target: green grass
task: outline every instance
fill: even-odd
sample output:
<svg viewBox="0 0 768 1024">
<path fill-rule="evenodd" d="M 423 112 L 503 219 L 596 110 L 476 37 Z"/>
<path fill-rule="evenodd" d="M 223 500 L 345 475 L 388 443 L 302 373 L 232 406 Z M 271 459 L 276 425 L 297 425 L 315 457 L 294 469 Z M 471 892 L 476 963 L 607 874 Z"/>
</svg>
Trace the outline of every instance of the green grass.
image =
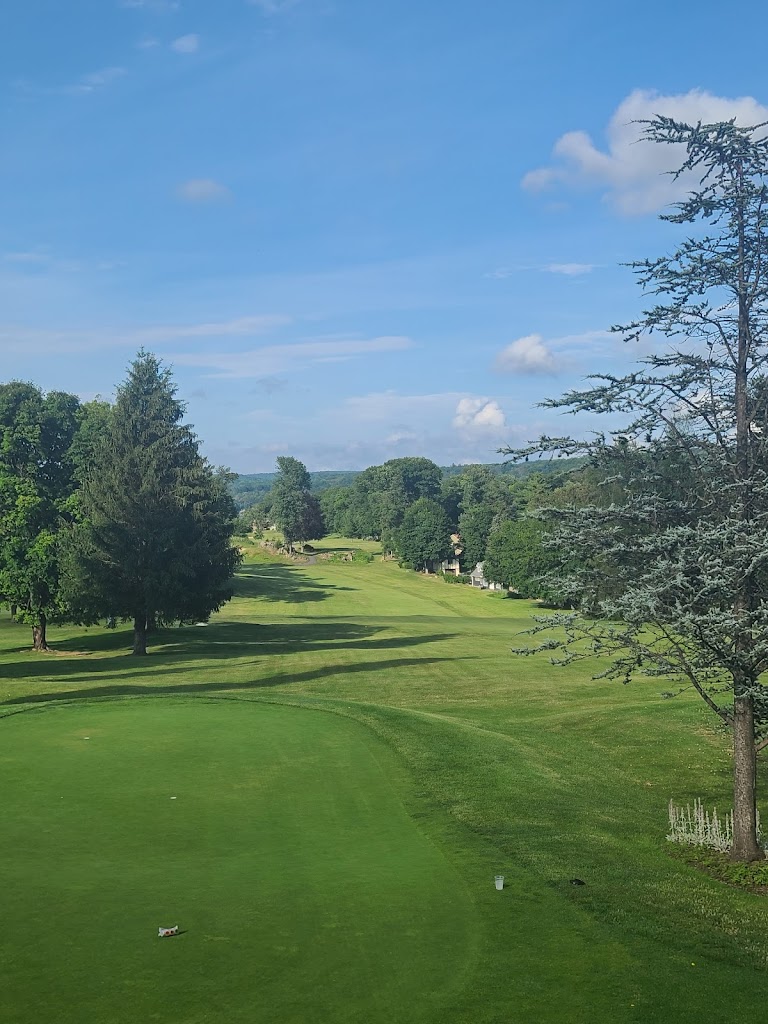
<svg viewBox="0 0 768 1024">
<path fill-rule="evenodd" d="M 298 565 L 253 553 L 238 578 L 238 597 L 206 626 L 165 631 L 146 660 L 128 657 L 129 632 L 70 628 L 50 632 L 57 654 L 33 655 L 26 631 L 2 619 L 0 638 L 0 727 L 13 759 L 0 762 L 6 878 L 19 916 L 41 901 L 57 916 L 52 934 L 19 943 L 14 966 L 18 1000 L 41 962 L 52 963 L 54 945 L 79 930 L 77 871 L 68 876 L 54 840 L 28 865 L 29 835 L 60 827 L 61 750 L 51 738 L 58 729 L 74 733 L 91 714 L 115 722 L 111 748 L 74 743 L 70 793 L 88 792 L 107 826 L 111 855 L 75 829 L 70 849 L 83 857 L 82 878 L 94 880 L 95 924 L 120 931 L 120 907 L 141 882 L 144 861 L 154 864 L 156 886 L 182 897 L 198 879 L 188 921 L 249 905 L 242 888 L 259 821 L 272 820 L 275 836 L 301 834 L 305 812 L 312 846 L 330 854 L 307 889 L 317 921 L 330 911 L 321 893 L 339 883 L 331 870 L 334 852 L 346 856 L 326 816 L 297 810 L 306 793 L 339 791 L 339 800 L 369 801 L 371 829 L 404 836 L 399 870 L 377 880 L 379 899 L 355 905 L 340 926 L 350 933 L 358 920 L 403 942 L 404 957 L 392 963 L 376 938 L 363 995 L 349 983 L 346 962 L 355 958 L 355 944 L 316 938 L 295 962 L 285 950 L 275 958 L 267 933 L 248 928 L 214 952 L 200 944 L 207 931 L 191 925 L 169 952 L 151 934 L 164 920 L 135 896 L 131 927 L 91 948 L 86 942 L 36 995 L 48 1007 L 97 998 L 125 1001 L 115 984 L 113 946 L 126 961 L 120 983 L 151 993 L 136 1019 L 159 1019 L 166 1007 L 156 985 L 171 977 L 178 1021 L 374 1021 L 453 1022 L 732 1021 L 768 998 L 766 898 L 734 889 L 669 856 L 664 838 L 668 798 L 728 806 L 730 775 L 727 740 L 692 696 L 661 700 L 662 680 L 622 686 L 590 678 L 593 665 L 556 669 L 545 659 L 510 655 L 532 607 L 407 572 L 390 562 Z M 132 793 L 165 793 L 164 771 L 181 774 L 199 801 L 183 838 L 183 860 L 159 859 L 155 845 L 171 806 L 134 803 Z M 249 757 L 263 754 L 260 766 L 281 765 L 280 793 L 270 820 L 260 792 L 230 792 L 233 782 L 248 778 Z M 245 964 L 270 966 L 269 1006 L 259 998 Z M 302 936 L 301 900 L 279 889 L 288 926 Z M 295 749 L 303 743 L 326 753 L 325 767 L 306 768 Z M 435 856 L 435 889 L 420 885 L 427 849 Z M 198 822 L 232 821 L 226 843 Z M 99 877 L 96 864 L 118 863 L 121 881 Z M 342 756 L 346 746 L 369 768 L 359 775 Z M 508 877 L 504 893 L 495 893 L 491 877 L 499 870 Z M 281 747 L 280 728 L 294 736 L 281 761 Z M 220 885 L 210 884 L 214 862 L 226 873 Z M 361 846 L 375 858 L 377 845 L 363 832 Z M 145 732 L 156 758 L 138 752 Z M 38 899 L 34 880 L 43 877 L 47 902 Z M 222 1001 L 218 1011 L 204 997 L 215 990 Z M 435 911 L 438 889 L 452 905 Z M 327 547 L 345 547 L 344 538 L 330 538 Z M 164 740 L 176 756 L 160 757 Z M 144 909 L 154 914 L 144 931 Z"/>
<path fill-rule="evenodd" d="M 167 700 L 163 702 L 91 705 L 17 717 L 6 724 L 2 762 L 7 820 L 0 843 L 4 868 L 4 903 L 0 961 L 7 975 L 0 989 L 0 1018 L 19 1023 L 54 1017 L 60 1022 L 172 1019 L 179 1021 L 388 1021 L 394 1005 L 400 1021 L 419 1021 L 438 1011 L 475 963 L 479 918 L 462 878 L 404 810 L 398 786 L 403 773 L 390 752 L 349 721 L 294 709 L 223 702 Z M 180 923 L 183 935 L 159 941 L 157 926 Z"/>
</svg>

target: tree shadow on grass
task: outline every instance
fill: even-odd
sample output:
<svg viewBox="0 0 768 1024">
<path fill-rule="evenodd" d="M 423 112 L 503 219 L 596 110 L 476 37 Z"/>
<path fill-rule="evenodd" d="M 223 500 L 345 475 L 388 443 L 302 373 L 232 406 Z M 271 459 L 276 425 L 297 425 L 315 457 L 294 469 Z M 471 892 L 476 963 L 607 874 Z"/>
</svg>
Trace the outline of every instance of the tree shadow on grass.
<svg viewBox="0 0 768 1024">
<path fill-rule="evenodd" d="M 375 653 L 452 640 L 457 635 L 452 633 L 377 636 L 384 628 L 326 619 L 262 625 L 236 622 L 222 623 L 203 628 L 190 627 L 158 633 L 147 657 L 134 657 L 128 653 L 131 633 L 126 632 L 86 635 L 57 644 L 58 655 L 35 655 L 3 665 L 3 674 L 6 680 L 28 680 L 41 676 L 55 682 L 64 678 L 71 683 L 91 682 L 95 676 L 112 674 L 122 678 L 153 673 L 164 675 L 200 670 L 189 666 L 190 658 L 202 662 L 216 660 L 228 661 L 269 656 L 328 651 L 357 651 Z M 99 657 L 77 657 L 78 653 L 99 654 L 104 651 L 119 652 Z"/>
<path fill-rule="evenodd" d="M 333 591 L 345 591 L 350 589 L 316 581 L 306 574 L 301 566 L 288 566 L 272 563 L 261 565 L 250 565 L 241 567 L 234 579 L 234 593 L 236 597 L 246 597 L 258 600 L 279 601 L 290 603 L 316 602 L 327 599 Z"/>
<path fill-rule="evenodd" d="M 27 704 L 74 702 L 100 697 L 181 695 L 231 692 L 235 693 L 255 692 L 261 689 L 315 681 L 334 676 L 345 676 L 358 673 L 394 672 L 417 667 L 461 660 L 473 660 L 470 658 L 399 658 L 383 661 L 363 662 L 352 664 L 338 664 L 321 666 L 302 672 L 277 673 L 260 678 L 243 682 L 224 681 L 218 682 L 183 683 L 165 686 L 116 683 L 112 685 L 79 688 L 75 690 L 27 695 L 5 700 L 0 707 L 6 707 Z M 181 668 L 171 669 L 171 673 L 187 671 Z"/>
<path fill-rule="evenodd" d="M 297 644 L 306 650 L 306 643 L 327 644 L 366 638 L 381 632 L 382 627 L 358 624 L 354 622 L 327 618 L 302 618 L 294 620 L 265 624 L 248 621 L 215 621 L 205 626 L 186 626 L 161 629 L 148 635 L 149 657 L 193 654 L 197 656 L 210 650 L 214 656 L 232 656 L 233 652 L 221 652 L 222 645 L 245 647 L 280 644 L 290 648 Z M 128 629 L 88 634 L 54 643 L 55 651 L 61 654 L 95 653 L 131 650 L 133 635 Z"/>
</svg>

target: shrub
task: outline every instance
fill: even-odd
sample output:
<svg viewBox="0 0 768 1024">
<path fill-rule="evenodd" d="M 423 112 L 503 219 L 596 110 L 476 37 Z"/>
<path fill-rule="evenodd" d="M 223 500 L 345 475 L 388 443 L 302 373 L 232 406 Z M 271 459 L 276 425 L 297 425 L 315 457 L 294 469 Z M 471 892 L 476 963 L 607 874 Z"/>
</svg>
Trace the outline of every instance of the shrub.
<svg viewBox="0 0 768 1024">
<path fill-rule="evenodd" d="M 722 820 L 718 816 L 716 807 L 711 814 L 704 809 L 701 799 L 695 799 L 692 807 L 687 804 L 685 808 L 677 807 L 670 799 L 669 806 L 669 815 L 670 831 L 666 837 L 669 841 L 692 846 L 702 846 L 725 853 L 731 849 L 733 832 L 733 812 L 727 812 Z M 760 839 L 760 824 L 758 811 L 757 835 Z"/>
</svg>

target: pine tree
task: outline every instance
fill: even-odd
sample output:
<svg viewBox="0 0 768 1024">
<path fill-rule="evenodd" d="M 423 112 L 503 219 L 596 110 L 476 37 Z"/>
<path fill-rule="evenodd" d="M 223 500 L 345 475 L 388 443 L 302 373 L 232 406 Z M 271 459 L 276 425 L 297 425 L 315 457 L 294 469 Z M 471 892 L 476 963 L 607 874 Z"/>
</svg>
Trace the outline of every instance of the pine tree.
<svg viewBox="0 0 768 1024">
<path fill-rule="evenodd" d="M 596 618 L 562 614 L 539 621 L 536 631 L 561 626 L 567 639 L 550 638 L 538 649 L 561 649 L 562 662 L 597 653 L 611 657 L 604 675 L 629 681 L 636 672 L 676 678 L 693 689 L 732 730 L 734 759 L 734 861 L 750 861 L 763 857 L 756 834 L 756 752 L 768 743 L 763 737 L 768 715 L 768 689 L 761 678 L 768 668 L 768 446 L 765 379 L 768 374 L 768 233 L 768 141 L 765 124 L 742 128 L 733 122 L 689 125 L 659 116 L 642 124 L 646 141 L 685 146 L 687 155 L 675 177 L 696 175 L 699 185 L 663 219 L 677 225 L 702 224 L 669 255 L 632 264 L 645 291 L 657 297 L 638 321 L 618 329 L 628 339 L 663 337 L 666 347 L 640 361 L 637 371 L 623 376 L 595 375 L 593 386 L 547 403 L 570 410 L 622 414 L 626 421 L 620 431 L 585 442 L 545 437 L 518 458 L 535 451 L 590 455 L 597 466 L 634 465 L 621 497 L 616 501 L 543 513 L 556 523 L 563 552 L 574 552 L 579 568 L 562 574 L 560 586 Z M 677 487 L 670 489 L 659 474 L 659 465 L 679 467 Z M 598 580 L 609 576 L 610 593 L 600 592 Z"/>
<path fill-rule="evenodd" d="M 85 621 L 107 614 L 134 622 L 133 654 L 146 655 L 147 627 L 205 618 L 231 597 L 231 579 L 240 557 L 230 543 L 236 512 L 225 481 L 199 453 L 198 442 L 190 427 L 181 422 L 186 408 L 177 398 L 171 372 L 153 355 L 141 351 L 131 365 L 126 381 L 120 386 L 107 430 L 93 452 L 93 465 L 82 486 L 79 503 L 82 520 L 71 533 L 68 546 L 70 600 Z"/>
</svg>

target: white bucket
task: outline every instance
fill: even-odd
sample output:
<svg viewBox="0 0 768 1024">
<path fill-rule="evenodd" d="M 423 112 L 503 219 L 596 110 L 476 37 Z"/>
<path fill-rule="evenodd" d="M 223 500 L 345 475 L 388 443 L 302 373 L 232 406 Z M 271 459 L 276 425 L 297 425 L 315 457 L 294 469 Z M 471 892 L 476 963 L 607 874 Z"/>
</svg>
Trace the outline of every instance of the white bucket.
<svg viewBox="0 0 768 1024">
<path fill-rule="evenodd" d="M 495 875 L 495 886 L 496 890 L 503 890 L 504 886 L 504 875 Z"/>
</svg>

